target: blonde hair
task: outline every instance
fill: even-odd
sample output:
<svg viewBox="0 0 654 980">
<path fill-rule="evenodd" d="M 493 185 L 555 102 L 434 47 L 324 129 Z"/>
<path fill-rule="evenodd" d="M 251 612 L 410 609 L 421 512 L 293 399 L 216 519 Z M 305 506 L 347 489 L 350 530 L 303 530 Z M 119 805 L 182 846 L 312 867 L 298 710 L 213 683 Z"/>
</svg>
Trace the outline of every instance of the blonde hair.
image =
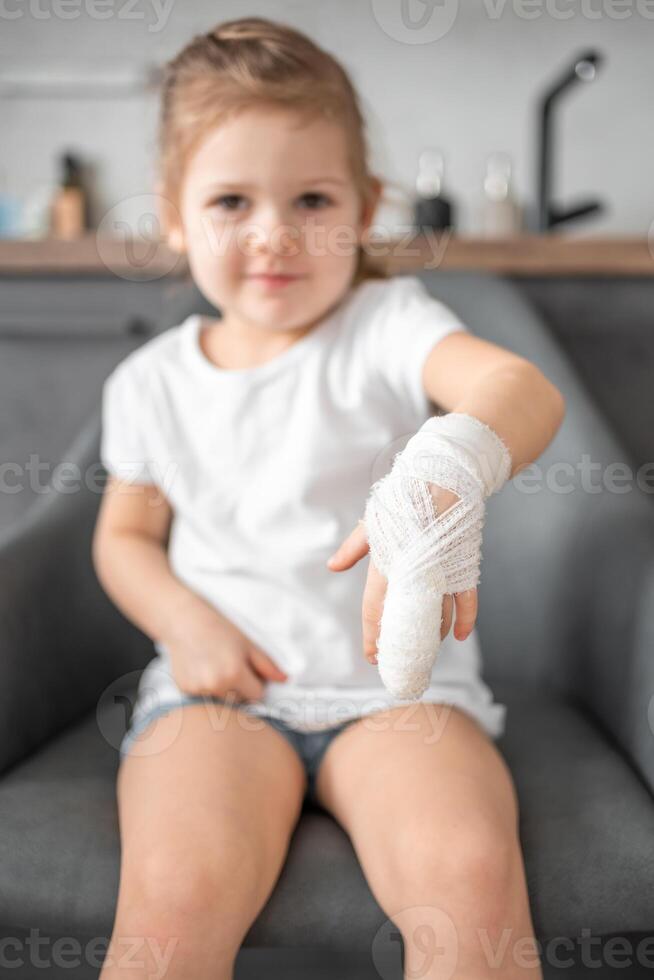
<svg viewBox="0 0 654 980">
<path fill-rule="evenodd" d="M 362 205 L 371 203 L 375 191 L 374 178 L 369 169 L 365 122 L 357 95 L 346 72 L 338 61 L 303 34 L 289 26 L 259 17 L 248 17 L 221 23 L 207 34 L 197 35 L 164 67 L 159 128 L 159 163 L 158 188 L 165 202 L 179 210 L 180 193 L 186 163 L 208 130 L 223 122 L 233 114 L 255 105 L 288 108 L 306 122 L 319 116 L 342 125 L 345 130 L 350 170 Z M 364 248 L 360 245 L 353 285 L 367 278 L 387 278 L 386 272 L 373 264 Z"/>
</svg>

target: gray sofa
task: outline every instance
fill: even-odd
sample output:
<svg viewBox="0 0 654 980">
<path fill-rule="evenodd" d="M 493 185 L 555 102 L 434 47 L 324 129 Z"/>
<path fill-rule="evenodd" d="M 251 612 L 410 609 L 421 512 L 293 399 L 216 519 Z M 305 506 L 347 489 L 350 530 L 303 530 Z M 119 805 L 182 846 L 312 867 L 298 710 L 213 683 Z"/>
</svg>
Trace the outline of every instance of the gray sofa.
<svg viewBox="0 0 654 980">
<path fill-rule="evenodd" d="M 625 454 L 541 320 L 511 284 L 495 276 L 465 272 L 420 272 L 428 287 L 458 313 L 474 332 L 533 360 L 567 396 L 567 419 L 540 460 L 526 491 L 514 481 L 488 503 L 478 624 L 488 684 L 508 708 L 506 733 L 498 743 L 515 779 L 521 810 L 520 827 L 534 921 L 546 976 L 654 976 L 654 927 L 654 519 L 650 500 L 632 482 L 627 492 L 590 492 L 575 468 L 585 454 L 602 469 L 592 477 L 597 486 L 609 463 L 625 461 Z M 119 879 L 120 847 L 115 791 L 118 745 L 127 725 L 140 671 L 154 653 L 150 640 L 128 622 L 104 595 L 91 567 L 90 544 L 104 476 L 99 459 L 100 405 L 65 456 L 78 464 L 81 477 L 41 498 L 0 543 L 0 945 L 15 977 L 33 977 L 36 938 L 50 977 L 97 977 L 112 926 Z M 369 891 L 346 833 L 323 811 L 305 805 L 276 889 L 246 938 L 238 963 L 237 977 L 401 977 L 400 951 L 381 942 L 385 917 Z M 568 492 L 556 491 L 567 477 L 558 464 L 568 463 Z"/>
</svg>

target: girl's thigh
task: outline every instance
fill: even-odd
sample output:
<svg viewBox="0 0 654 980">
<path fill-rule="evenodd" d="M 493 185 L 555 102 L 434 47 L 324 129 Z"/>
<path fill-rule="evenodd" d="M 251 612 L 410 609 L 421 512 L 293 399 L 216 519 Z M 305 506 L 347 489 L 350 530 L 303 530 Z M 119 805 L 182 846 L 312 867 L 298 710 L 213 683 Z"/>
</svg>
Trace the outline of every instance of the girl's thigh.
<svg viewBox="0 0 654 980">
<path fill-rule="evenodd" d="M 265 904 L 283 864 L 291 835 L 300 814 L 307 780 L 301 760 L 284 736 L 264 721 L 232 707 L 197 703 L 178 706 L 150 721 L 118 767 L 117 794 L 121 841 L 120 903 L 129 905 L 163 897 L 174 902 L 178 888 L 180 905 L 190 895 L 219 883 L 233 882 L 233 902 L 243 899 L 255 914 Z"/>
<path fill-rule="evenodd" d="M 451 705 L 418 702 L 381 711 L 357 720 L 334 739 L 326 753 L 316 782 L 316 797 L 349 834 L 371 888 L 379 898 L 400 894 L 402 881 L 418 882 L 422 874 L 448 881 L 448 869 L 460 878 L 462 868 L 488 865 L 488 851 L 510 855 L 513 862 L 519 841 L 517 796 L 509 769 L 491 738 L 469 714 Z"/>
</svg>

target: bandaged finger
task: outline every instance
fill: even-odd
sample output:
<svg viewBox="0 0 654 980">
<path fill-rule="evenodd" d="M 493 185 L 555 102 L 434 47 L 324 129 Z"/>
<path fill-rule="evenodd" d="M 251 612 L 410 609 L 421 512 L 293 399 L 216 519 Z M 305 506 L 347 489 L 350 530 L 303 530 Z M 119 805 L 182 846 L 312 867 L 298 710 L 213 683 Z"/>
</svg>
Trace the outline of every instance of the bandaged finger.
<svg viewBox="0 0 654 980">
<path fill-rule="evenodd" d="M 468 416 L 453 415 L 430 419 L 395 458 L 391 471 L 372 487 L 365 509 L 364 522 L 372 560 L 388 581 L 380 625 L 377 662 L 384 686 L 398 699 L 418 700 L 429 685 L 433 667 L 440 645 L 443 596 L 471 589 L 478 585 L 486 495 L 499 489 L 509 476 L 511 460 L 507 447 L 492 430 Z M 434 485 L 451 491 L 459 497 L 456 503 L 438 515 L 431 490 Z"/>
</svg>

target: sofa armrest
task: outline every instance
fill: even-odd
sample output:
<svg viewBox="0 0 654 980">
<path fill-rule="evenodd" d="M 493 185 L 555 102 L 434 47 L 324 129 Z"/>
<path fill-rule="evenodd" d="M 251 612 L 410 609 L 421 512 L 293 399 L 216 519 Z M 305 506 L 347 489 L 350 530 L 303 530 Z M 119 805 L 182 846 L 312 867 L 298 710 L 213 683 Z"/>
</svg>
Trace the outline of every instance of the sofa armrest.
<svg viewBox="0 0 654 980">
<path fill-rule="evenodd" d="M 95 707 L 104 689 L 122 674 L 144 665 L 152 651 L 152 642 L 129 622 L 106 596 L 94 572 L 91 548 L 93 532 L 106 473 L 96 460 L 101 420 L 94 416 L 67 452 L 66 460 L 79 466 L 80 480 L 71 493 L 71 480 L 63 490 L 50 484 L 47 491 L 0 540 L 0 772 L 26 756 Z"/>
<path fill-rule="evenodd" d="M 575 688 L 577 695 L 601 725 L 618 744 L 654 794 L 654 518 L 638 507 L 617 515 L 588 544 L 587 577 L 583 590 L 585 615 L 579 617 Z"/>
</svg>

